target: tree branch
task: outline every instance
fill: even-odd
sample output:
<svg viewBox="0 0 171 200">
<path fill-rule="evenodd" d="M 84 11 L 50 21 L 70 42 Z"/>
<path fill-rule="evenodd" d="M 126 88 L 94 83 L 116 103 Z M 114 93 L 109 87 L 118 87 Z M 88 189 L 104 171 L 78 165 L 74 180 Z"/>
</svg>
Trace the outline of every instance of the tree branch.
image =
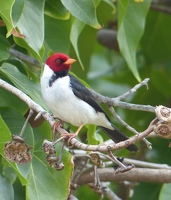
<svg viewBox="0 0 171 200">
<path fill-rule="evenodd" d="M 150 125 L 145 131 L 138 134 L 126 140 L 115 144 L 115 143 L 112 145 L 104 146 L 106 145 L 87 145 L 83 143 L 80 142 L 74 138 L 72 138 L 71 142 L 70 140 L 71 145 L 72 145 L 78 148 L 82 149 L 86 151 L 95 151 L 106 152 L 128 147 L 131 144 L 137 143 L 136 142 L 141 140 L 146 137 L 152 132 L 153 132 L 154 125 Z M 155 118 L 154 123 L 156 123 L 157 119 L 156 120 Z M 58 130 L 59 132 L 63 132 L 59 130 L 61 129 L 60 128 Z"/>
<path fill-rule="evenodd" d="M 144 111 L 151 112 L 155 112 L 155 107 L 148 105 L 141 105 L 135 104 L 124 102 L 121 101 L 116 98 L 110 98 L 102 95 L 98 93 L 93 90 L 90 90 L 92 94 L 95 98 L 97 100 L 101 103 L 103 103 L 109 106 L 109 107 L 111 106 L 116 107 L 120 107 L 126 109 L 133 110 Z M 128 93 L 131 94 L 133 93 Z"/>
<path fill-rule="evenodd" d="M 155 3 L 152 3 L 150 7 L 152 9 L 156 11 L 163 12 L 163 13 L 171 15 L 171 9 L 167 6 L 168 7 L 160 5 L 159 5 Z"/>
<path fill-rule="evenodd" d="M 115 99 L 120 100 L 126 99 L 129 95 L 135 93 L 140 87 L 145 86 L 146 86 L 147 90 L 148 88 L 148 83 L 150 79 L 148 78 L 145 79 L 141 82 L 136 85 L 131 89 L 125 93 L 115 98 Z"/>
<path fill-rule="evenodd" d="M 111 168 L 100 168 L 99 167 L 98 172 L 100 179 L 101 182 L 105 182 L 110 181 L 108 182 L 115 181 L 121 181 L 140 182 L 146 182 L 165 183 L 170 183 L 171 181 L 171 170 L 167 169 L 159 169 L 141 168 L 135 168 L 127 172 L 118 174 L 115 174 L 115 169 Z M 77 183 L 78 185 L 82 185 L 88 183 L 92 183 L 94 180 L 93 171 L 86 173 L 81 175 Z"/>
<path fill-rule="evenodd" d="M 41 66 L 39 61 L 35 59 L 20 52 L 12 48 L 10 48 L 9 51 L 10 54 L 15 57 L 32 65 L 36 66 L 40 68 Z"/>
<path fill-rule="evenodd" d="M 121 117 L 116 114 L 114 108 L 115 107 L 109 107 L 110 112 L 111 112 L 116 119 L 124 126 L 129 130 L 135 134 L 139 134 L 138 131 L 137 131 L 126 123 L 125 121 L 121 119 Z M 142 140 L 143 140 L 149 149 L 152 149 L 152 145 L 151 144 L 147 139 L 143 138 Z"/>
<path fill-rule="evenodd" d="M 48 121 L 51 126 L 53 126 L 53 125 L 56 121 L 54 119 L 51 114 L 47 113 L 40 105 L 36 103 L 29 97 L 24 93 L 15 87 L 11 85 L 5 81 L 1 79 L 0 80 L 0 87 L 1 87 L 12 93 L 17 96 L 23 101 L 31 108 L 38 113 L 41 113 L 45 120 Z"/>
<path fill-rule="evenodd" d="M 138 141 L 141 140 L 149 135 L 153 130 L 154 123 L 157 121 L 155 120 L 151 123 L 147 130 L 128 139 L 124 141 L 117 143 L 118 144 L 113 143 L 113 145 L 103 146 L 105 145 L 87 145 L 83 143 L 80 142 L 74 138 L 73 137 L 70 141 L 71 145 L 84 150 L 89 151 L 97 151 L 106 152 L 123 148 L 125 148 L 130 145 L 133 144 Z M 52 116 L 44 110 L 41 106 L 36 103 L 29 97 L 21 91 L 8 83 L 0 79 L 0 86 L 19 97 L 22 100 L 31 108 L 42 115 L 46 121 L 48 121 L 51 126 L 52 128 L 55 122 L 56 122 Z M 57 130 L 60 134 L 67 133 L 67 131 L 59 126 L 58 126 Z"/>
</svg>

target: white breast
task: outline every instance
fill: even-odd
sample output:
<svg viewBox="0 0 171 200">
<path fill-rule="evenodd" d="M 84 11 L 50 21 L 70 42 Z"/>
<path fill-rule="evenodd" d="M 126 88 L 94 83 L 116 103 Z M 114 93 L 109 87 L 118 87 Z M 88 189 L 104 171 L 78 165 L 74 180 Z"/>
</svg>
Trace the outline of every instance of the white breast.
<svg viewBox="0 0 171 200">
<path fill-rule="evenodd" d="M 70 80 L 69 76 L 67 76 L 60 78 L 56 79 L 52 86 L 49 86 L 49 80 L 53 73 L 53 72 L 46 64 L 44 70 L 42 77 L 41 78 L 41 85 L 42 95 L 48 107 L 57 118 L 62 119 L 60 120 L 73 124 L 71 125 L 79 126 L 82 124 L 93 124 L 103 126 L 110 129 L 113 129 L 110 122 L 108 121 L 103 113 L 96 112 L 94 108 L 93 109 L 90 105 L 76 97 L 70 87 Z"/>
</svg>

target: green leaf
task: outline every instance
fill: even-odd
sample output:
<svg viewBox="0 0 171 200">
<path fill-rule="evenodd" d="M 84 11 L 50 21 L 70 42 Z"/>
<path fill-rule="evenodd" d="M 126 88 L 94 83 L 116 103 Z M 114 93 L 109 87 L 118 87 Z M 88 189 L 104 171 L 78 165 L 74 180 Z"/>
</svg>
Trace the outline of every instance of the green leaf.
<svg viewBox="0 0 171 200">
<path fill-rule="evenodd" d="M 96 125 L 87 125 L 86 127 L 88 128 L 87 135 L 88 140 L 88 144 L 94 145 L 98 145 L 98 144 L 103 142 L 103 137 L 102 139 L 101 135 L 96 132 Z"/>
<path fill-rule="evenodd" d="M 137 3 L 134 1 L 124 0 L 126 1 L 118 1 L 118 14 L 119 12 L 118 18 L 119 26 L 118 30 L 118 34 L 117 36 L 120 49 L 120 50 L 128 65 L 130 69 L 134 75 L 137 80 L 139 81 L 141 80 L 137 69 L 136 56 L 136 50 L 139 42 L 143 34 L 145 25 L 145 18 L 149 8 L 151 1 L 149 0 L 145 0 L 141 3 Z"/>
<path fill-rule="evenodd" d="M 8 128 L 3 120 L 1 114 L 0 117 L 0 135 L 1 133 L 0 142 L 0 154 L 3 155 L 4 155 L 3 151 L 5 143 L 10 140 L 11 140 L 11 134 Z"/>
<path fill-rule="evenodd" d="M 162 62 L 164 62 L 164 66 L 165 64 L 169 64 L 170 66 L 170 57 L 171 47 L 170 43 L 171 27 L 167 25 L 170 24 L 171 24 L 171 19 L 170 15 L 164 14 L 166 13 L 158 12 L 150 10 L 147 16 L 146 28 L 143 36 L 141 41 L 141 45 L 146 56 L 149 61 L 153 63 Z M 167 26 L 167 30 L 166 32 L 166 28 Z"/>
<path fill-rule="evenodd" d="M 2 88 L 0 88 L 0 107 L 9 107 L 17 109 L 20 113 L 25 114 L 28 109 L 28 106 L 20 99 L 15 95 Z M 12 98 L 12 102 L 11 100 Z"/>
<path fill-rule="evenodd" d="M 170 79 L 171 75 L 170 64 L 168 64 L 168 69 L 166 69 L 162 66 L 163 67 L 159 67 L 156 71 L 156 68 L 151 70 L 150 77 L 153 83 L 153 84 L 158 92 L 158 95 L 162 95 L 163 96 L 167 99 L 171 98 L 170 97 L 170 85 L 171 87 Z"/>
<path fill-rule="evenodd" d="M 87 74 L 89 71 L 90 62 L 94 46 L 95 42 L 96 32 L 96 30 L 89 26 L 84 24 L 80 21 L 76 19 L 72 28 L 73 28 L 71 32 L 70 39 L 73 44 L 73 45 L 75 52 L 73 52 L 72 48 L 69 55 L 73 58 L 77 57 L 76 56 L 77 55 L 79 62 L 74 63 L 73 67 L 72 68 L 72 72 L 74 72 L 78 77 L 84 79 L 84 80 L 87 78 L 85 78 Z M 82 64 L 82 67 L 79 66 Z M 82 27 L 83 28 L 83 29 L 81 32 Z M 83 68 L 84 66 L 84 70 L 83 72 Z M 83 27 L 81 26 L 85 26 Z M 76 55 L 75 54 L 76 52 Z"/>
<path fill-rule="evenodd" d="M 11 166 L 9 166 L 8 162 L 4 159 L 2 159 L 2 161 L 1 165 L 3 169 L 2 173 L 4 177 L 5 177 L 12 183 L 14 183 L 16 181 L 17 177 L 17 175 L 14 170 Z M 1 155 L 0 159 L 2 157 Z"/>
<path fill-rule="evenodd" d="M 45 9 L 44 13 L 48 16 L 53 18 L 65 20 L 69 19 L 70 15 L 70 14 L 66 9 L 61 2 L 62 1 L 46 0 L 45 3 Z"/>
<path fill-rule="evenodd" d="M 40 85 L 39 85 L 35 82 L 31 80 L 26 76 L 19 71 L 16 67 L 12 65 L 7 63 L 3 63 L 2 67 L 0 69 L 1 73 L 2 71 L 4 75 L 6 75 L 15 86 L 26 94 L 30 96 L 35 102 L 44 107 L 46 107 L 44 103 L 42 98 L 40 89 Z"/>
<path fill-rule="evenodd" d="M 3 119 L 8 127 L 12 135 L 18 135 L 20 132 L 22 128 L 25 121 L 25 119 L 19 112 L 14 109 L 6 108 L 1 108 L 0 110 L 1 116 L 2 114 Z M 27 179 L 26 181 L 29 172 L 30 164 L 32 163 L 28 163 L 24 165 L 21 165 L 9 162 L 18 175 L 19 178 L 23 186 L 27 184 Z M 32 147 L 34 147 L 34 141 L 33 132 L 29 124 L 28 123 L 24 132 L 23 136 L 26 140 L 26 144 L 27 144 Z"/>
<path fill-rule="evenodd" d="M 13 24 L 11 15 L 12 13 L 12 7 L 15 1 L 13 0 L 3 1 L 5 0 L 0 0 L 0 15 L 2 18 L 7 28 L 8 32 L 6 36 L 7 37 L 9 37 L 10 36 L 13 29 Z"/>
<path fill-rule="evenodd" d="M 159 197 L 158 195 L 160 190 L 161 184 L 153 183 L 151 182 L 149 183 L 142 182 L 138 185 L 137 185 L 133 195 L 134 196 L 130 198 L 133 200 L 142 200 L 146 199 L 151 200 L 159 200 L 158 197 Z"/>
<path fill-rule="evenodd" d="M 84 69 L 83 63 L 82 63 L 79 52 L 78 47 L 78 42 L 79 36 L 84 28 L 85 24 L 77 19 L 76 18 L 72 26 L 70 34 L 70 39 L 73 46 L 76 54 L 80 63 L 81 67 Z"/>
<path fill-rule="evenodd" d="M 88 129 L 87 133 L 88 143 L 88 144 L 97 145 L 98 143 L 98 142 L 95 138 L 96 130 L 96 126 L 94 125 L 87 125 Z"/>
<path fill-rule="evenodd" d="M 3 119 L 8 127 L 12 135 L 18 135 L 20 132 L 22 128 L 25 121 L 25 119 L 16 109 L 6 108 L 1 108 L 0 111 L 1 116 L 2 114 Z M 31 146 L 35 145 L 34 144 L 33 137 L 33 132 L 29 124 L 28 124 L 24 132 L 23 137 L 26 138 L 26 143 L 27 143 Z"/>
<path fill-rule="evenodd" d="M 163 185 L 160 192 L 159 199 L 160 200 L 166 200 L 170 199 L 171 193 L 171 188 L 170 190 L 171 186 L 171 183 L 166 183 L 168 184 L 163 184 Z"/>
<path fill-rule="evenodd" d="M 28 200 L 32 200 L 37 199 L 45 200 L 47 199 L 54 200 L 58 199 L 63 200 L 67 199 L 70 190 L 69 188 L 69 184 L 72 172 L 73 167 L 71 161 L 71 156 L 68 152 L 64 150 L 63 155 L 63 161 L 65 166 L 64 170 L 60 171 L 56 171 L 55 169 L 48 167 L 45 158 L 45 153 L 41 150 L 41 144 L 40 144 L 35 152 L 35 155 L 32 161 L 32 166 L 31 166 L 28 178 L 29 184 L 28 184 L 26 189 L 27 197 Z M 57 153 L 59 149 L 59 145 L 57 151 Z"/>
<path fill-rule="evenodd" d="M 61 1 L 66 8 L 70 11 L 72 15 L 79 19 L 81 21 L 93 27 L 93 28 L 97 28 L 97 29 L 101 28 L 100 24 L 98 22 L 96 15 L 96 6 L 98 5 L 99 1 L 91 0 L 86 0 L 82 1 L 78 0 L 61 0 Z"/>
<path fill-rule="evenodd" d="M 35 54 L 38 56 L 36 57 L 40 57 L 40 52 L 43 44 L 44 38 L 44 1 L 40 0 L 33 1 L 31 0 L 26 0 L 28 1 L 24 1 L 24 4 L 22 12 L 19 19 L 18 18 L 17 27 L 20 33 L 24 35 L 26 38 L 24 39 L 14 37 L 15 41 L 18 45 L 23 47 Z M 17 12 L 17 8 L 13 10 L 14 13 Z"/>
<path fill-rule="evenodd" d="M 1 196 L 0 199 L 3 200 L 7 199 L 9 200 L 13 200 L 14 198 L 14 194 L 13 187 L 9 180 L 3 176 L 2 175 L 0 172 L 0 186 L 1 184 L 0 191 Z"/>
<path fill-rule="evenodd" d="M 89 73 L 92 57 L 94 53 L 95 46 L 97 42 L 95 38 L 96 38 L 97 34 L 97 30 L 96 30 L 77 19 L 75 19 L 72 26 L 70 35 L 70 39 L 76 54 L 77 55 L 74 54 L 72 49 L 70 50 L 70 54 L 74 59 L 76 55 L 77 57 L 79 62 L 74 63 L 74 66 L 72 67 L 72 71 L 79 77 L 84 79 L 85 81 L 87 73 Z M 105 24 L 107 20 L 108 21 L 111 20 L 111 16 L 113 19 L 112 9 L 113 8 L 106 3 L 102 1 L 98 6 L 97 12 L 99 21 L 102 23 L 100 24 Z M 102 62 L 98 62 L 94 64 L 97 65 L 97 69 L 99 64 Z M 99 69 L 96 70 L 99 72 Z M 106 56 L 104 59 L 106 60 Z M 103 13 L 103 15 L 100 14 Z M 105 54 L 108 55 L 108 54 L 109 53 Z M 80 67 L 81 64 L 81 69 Z"/>
<path fill-rule="evenodd" d="M 47 123 L 44 119 L 44 122 L 40 125 L 42 126 L 39 126 L 33 129 L 34 131 L 34 138 L 35 144 L 39 143 L 39 142 L 44 140 L 45 137 L 47 140 L 52 140 L 52 131 L 51 127 L 48 122 Z"/>
<path fill-rule="evenodd" d="M 4 36 L 0 34 L 0 45 L 1 43 L 0 48 L 0 61 L 8 59 L 10 55 L 8 51 L 10 47 L 11 46 L 9 42 Z"/>
<path fill-rule="evenodd" d="M 68 53 L 69 49 L 70 42 L 69 40 L 69 36 L 71 24 L 71 20 L 62 20 L 56 19 L 46 16 L 45 17 L 45 28 L 46 26 L 45 33 L 45 37 L 44 44 L 46 53 L 45 54 L 46 58 L 44 59 L 48 59 L 47 58 L 48 51 L 52 50 L 54 52 L 61 52 Z"/>
<path fill-rule="evenodd" d="M 113 9 L 113 13 L 117 12 L 116 11 L 116 7 L 114 3 L 110 0 L 102 0 L 107 3 L 105 4 L 111 5 L 109 6 Z"/>
<path fill-rule="evenodd" d="M 12 17 L 14 26 L 16 27 L 18 22 L 19 21 L 21 16 L 23 12 L 25 1 L 26 0 L 19 0 L 15 1 L 15 2 L 12 9 Z"/>
<path fill-rule="evenodd" d="M 3 120 L 1 116 L 0 117 L 0 131 L 1 135 L 0 140 L 0 153 L 4 158 L 4 154 L 3 152 L 4 146 L 6 142 L 11 141 L 11 135 L 10 131 L 7 126 Z M 21 173 L 21 170 L 20 172 L 16 164 L 14 163 L 10 163 L 12 162 L 6 161 L 9 163 L 9 167 L 10 166 L 14 169 L 18 176 L 18 177 L 23 185 L 24 185 L 28 182 L 27 181 L 24 176 L 25 175 Z M 8 117 L 12 117 L 10 116 L 8 115 Z M 16 120 L 18 119 L 16 118 L 15 118 Z M 27 167 L 26 165 L 25 167 Z M 8 121 L 8 118 L 7 119 Z"/>
</svg>

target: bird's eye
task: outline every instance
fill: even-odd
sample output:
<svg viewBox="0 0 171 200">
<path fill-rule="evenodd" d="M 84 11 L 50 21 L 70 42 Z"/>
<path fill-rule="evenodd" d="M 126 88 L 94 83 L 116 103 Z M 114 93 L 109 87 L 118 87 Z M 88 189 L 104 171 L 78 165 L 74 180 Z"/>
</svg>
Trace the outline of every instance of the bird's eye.
<svg viewBox="0 0 171 200">
<path fill-rule="evenodd" d="M 57 59 L 56 62 L 58 64 L 62 64 L 62 60 L 61 59 Z"/>
</svg>

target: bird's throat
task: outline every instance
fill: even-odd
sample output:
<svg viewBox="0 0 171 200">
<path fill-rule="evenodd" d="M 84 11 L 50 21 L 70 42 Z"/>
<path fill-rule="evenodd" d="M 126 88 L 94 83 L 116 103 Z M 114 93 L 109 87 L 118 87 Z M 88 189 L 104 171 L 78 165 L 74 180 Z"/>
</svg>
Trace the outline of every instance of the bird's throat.
<svg viewBox="0 0 171 200">
<path fill-rule="evenodd" d="M 59 78 L 61 78 L 68 75 L 68 70 L 64 70 L 66 71 L 55 72 L 53 73 L 49 80 L 49 87 L 51 87 L 55 81 Z"/>
</svg>

